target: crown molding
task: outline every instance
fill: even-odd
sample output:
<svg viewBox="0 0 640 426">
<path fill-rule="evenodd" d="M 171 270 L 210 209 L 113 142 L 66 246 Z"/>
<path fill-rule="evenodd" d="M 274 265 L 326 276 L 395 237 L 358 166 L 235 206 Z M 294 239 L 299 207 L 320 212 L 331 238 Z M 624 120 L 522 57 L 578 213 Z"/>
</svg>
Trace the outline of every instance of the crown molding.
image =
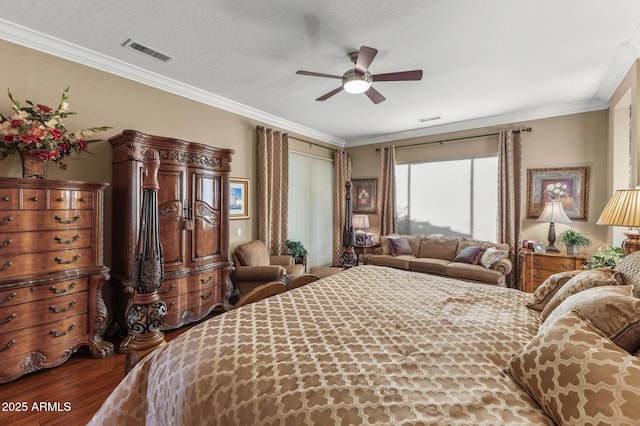
<svg viewBox="0 0 640 426">
<path fill-rule="evenodd" d="M 345 147 L 345 140 L 298 124 L 262 111 L 216 95 L 124 62 L 95 52 L 65 41 L 33 30 L 0 18 L 0 38 L 39 51 L 131 80 L 211 106 L 230 112 L 270 125 L 340 147 Z"/>
<path fill-rule="evenodd" d="M 429 136 L 473 129 L 501 126 L 520 122 L 547 118 L 579 113 L 608 109 L 608 102 L 594 99 L 584 101 L 512 112 L 505 114 L 484 117 L 476 119 L 411 130 L 407 131 L 375 136 L 368 138 L 353 140 L 347 140 L 346 148 L 378 143 L 382 143 L 418 137 Z"/>
<path fill-rule="evenodd" d="M 599 99 L 609 101 L 611 97 L 637 59 L 640 58 L 640 25 L 637 26 L 629 41 L 620 45 L 595 95 Z"/>
</svg>

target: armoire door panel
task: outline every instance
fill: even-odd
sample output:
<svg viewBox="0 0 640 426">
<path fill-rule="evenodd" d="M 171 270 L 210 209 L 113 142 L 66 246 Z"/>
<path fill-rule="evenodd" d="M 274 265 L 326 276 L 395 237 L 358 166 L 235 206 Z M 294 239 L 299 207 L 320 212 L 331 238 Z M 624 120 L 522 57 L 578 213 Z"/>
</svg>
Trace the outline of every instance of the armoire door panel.
<svg viewBox="0 0 640 426">
<path fill-rule="evenodd" d="M 190 261 L 196 263 L 209 261 L 214 258 L 220 256 L 220 238 L 219 234 L 220 230 L 220 177 L 209 171 L 205 170 L 195 170 L 191 173 L 192 179 L 192 191 L 194 203 L 193 208 L 193 231 L 191 234 L 191 251 L 192 257 Z"/>
<path fill-rule="evenodd" d="M 187 198 L 186 189 L 186 169 L 181 167 L 169 166 L 164 166 L 159 169 L 158 174 L 158 181 L 159 185 L 158 196 L 159 225 L 160 238 L 163 248 L 165 270 L 179 269 L 185 266 L 185 250 L 183 234 L 183 223 L 186 211 L 184 202 Z"/>
</svg>

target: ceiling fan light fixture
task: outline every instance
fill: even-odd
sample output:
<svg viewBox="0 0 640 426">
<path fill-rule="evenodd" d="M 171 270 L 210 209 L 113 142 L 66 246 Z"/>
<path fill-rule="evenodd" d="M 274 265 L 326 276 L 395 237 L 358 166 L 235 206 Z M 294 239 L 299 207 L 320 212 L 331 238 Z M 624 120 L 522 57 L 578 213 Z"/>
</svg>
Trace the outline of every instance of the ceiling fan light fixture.
<svg viewBox="0 0 640 426">
<path fill-rule="evenodd" d="M 344 74 L 342 80 L 343 89 L 349 93 L 358 94 L 366 92 L 371 86 L 372 82 L 372 76 L 368 71 L 364 74 L 353 69 L 348 71 Z"/>
</svg>

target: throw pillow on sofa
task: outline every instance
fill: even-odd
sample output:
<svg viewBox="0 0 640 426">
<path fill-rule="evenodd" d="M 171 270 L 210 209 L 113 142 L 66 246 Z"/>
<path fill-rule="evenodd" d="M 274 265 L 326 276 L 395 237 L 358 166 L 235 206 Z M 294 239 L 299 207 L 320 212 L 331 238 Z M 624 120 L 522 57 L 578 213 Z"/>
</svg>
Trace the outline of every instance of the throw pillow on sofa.
<svg viewBox="0 0 640 426">
<path fill-rule="evenodd" d="M 414 255 L 412 248 L 407 239 L 403 238 L 390 238 L 389 243 L 392 256 L 407 255 Z"/>
<path fill-rule="evenodd" d="M 488 247 L 484 252 L 480 258 L 479 263 L 486 268 L 491 268 L 491 266 L 502 259 L 506 258 L 508 256 L 508 252 L 505 250 L 500 250 L 495 247 Z"/>
<path fill-rule="evenodd" d="M 453 260 L 455 262 L 467 263 L 469 264 L 476 265 L 479 263 L 480 259 L 486 250 L 486 247 L 480 246 L 468 246 L 463 249 Z"/>
</svg>

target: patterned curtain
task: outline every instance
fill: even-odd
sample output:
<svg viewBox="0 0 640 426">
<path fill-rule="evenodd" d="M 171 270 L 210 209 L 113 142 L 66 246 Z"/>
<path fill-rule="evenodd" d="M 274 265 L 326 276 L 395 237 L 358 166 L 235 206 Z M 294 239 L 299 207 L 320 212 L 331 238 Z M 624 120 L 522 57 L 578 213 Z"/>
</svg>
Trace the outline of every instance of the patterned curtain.
<svg viewBox="0 0 640 426">
<path fill-rule="evenodd" d="M 347 181 L 351 180 L 351 160 L 348 154 L 343 151 L 334 151 L 334 183 L 333 218 L 333 265 L 341 265 L 342 261 L 342 253 L 343 249 L 342 240 L 342 234 L 345 223 L 345 219 L 344 215 L 345 207 L 346 190 L 345 185 Z"/>
<path fill-rule="evenodd" d="M 518 252 L 521 228 L 521 173 L 522 161 L 521 157 L 522 151 L 521 133 L 508 130 L 499 132 L 499 162 L 498 203 L 499 207 L 498 222 L 498 242 L 508 244 L 510 248 L 510 256 L 513 266 L 513 270 L 506 278 L 507 287 L 518 288 L 519 270 Z"/>
<path fill-rule="evenodd" d="M 397 225 L 395 211 L 396 200 L 395 191 L 395 146 L 386 147 L 381 150 L 380 176 L 378 188 L 378 210 L 380 213 L 380 236 L 396 233 Z"/>
<path fill-rule="evenodd" d="M 259 239 L 263 241 L 272 255 L 279 255 L 288 252 L 286 247 L 288 215 L 288 134 L 257 126 L 258 144 L 258 166 L 259 174 L 258 178 L 259 204 Z"/>
</svg>

